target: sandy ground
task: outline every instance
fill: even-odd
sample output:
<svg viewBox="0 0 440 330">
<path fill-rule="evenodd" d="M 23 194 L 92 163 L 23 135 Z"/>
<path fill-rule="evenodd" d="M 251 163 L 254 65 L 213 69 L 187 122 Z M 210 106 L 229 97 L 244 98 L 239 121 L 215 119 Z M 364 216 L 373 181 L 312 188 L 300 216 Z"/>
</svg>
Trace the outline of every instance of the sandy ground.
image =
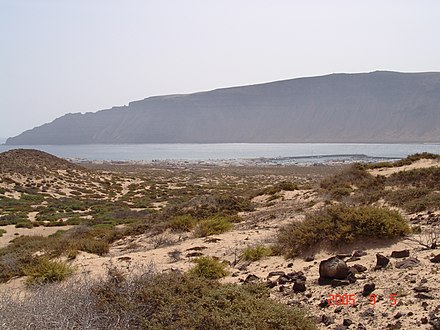
<svg viewBox="0 0 440 330">
<path fill-rule="evenodd" d="M 382 168 L 374 169 L 369 171 L 371 174 L 376 176 L 379 175 L 385 176 L 387 177 L 393 174 L 401 171 L 405 171 L 422 168 L 436 167 L 440 167 L 440 159 L 421 159 L 409 165 L 402 166 L 398 167 Z"/>
<path fill-rule="evenodd" d="M 19 236 L 48 236 L 60 230 L 68 230 L 74 226 L 50 227 L 36 227 L 28 229 L 29 228 L 16 228 L 14 224 L 0 227 L 0 228 L 6 231 L 0 239 L 0 248 L 7 246 L 10 241 Z"/>
</svg>

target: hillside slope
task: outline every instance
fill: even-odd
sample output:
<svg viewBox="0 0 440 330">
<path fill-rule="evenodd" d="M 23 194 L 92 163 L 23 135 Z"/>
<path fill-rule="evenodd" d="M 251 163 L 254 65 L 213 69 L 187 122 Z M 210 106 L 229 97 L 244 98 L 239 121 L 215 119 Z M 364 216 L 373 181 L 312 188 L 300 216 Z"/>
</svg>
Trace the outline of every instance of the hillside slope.
<svg viewBox="0 0 440 330">
<path fill-rule="evenodd" d="M 24 132 L 16 137 L 9 138 L 6 143 L 10 145 L 120 143 L 209 143 L 232 142 L 440 142 L 440 73 L 402 73 L 378 71 L 373 73 L 350 74 L 334 74 L 320 77 L 302 78 L 248 86 L 221 89 L 185 95 L 173 95 L 152 97 L 139 101 L 132 102 L 128 105 L 86 114 L 68 114 L 49 123 Z"/>
</svg>

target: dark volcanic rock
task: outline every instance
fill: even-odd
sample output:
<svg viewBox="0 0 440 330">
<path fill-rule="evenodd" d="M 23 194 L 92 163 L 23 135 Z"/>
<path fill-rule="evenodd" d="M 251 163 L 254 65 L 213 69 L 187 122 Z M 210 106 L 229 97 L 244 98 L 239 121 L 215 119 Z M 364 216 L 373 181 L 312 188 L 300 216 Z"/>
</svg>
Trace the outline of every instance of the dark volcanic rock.
<svg viewBox="0 0 440 330">
<path fill-rule="evenodd" d="M 375 289 L 375 284 L 373 283 L 367 283 L 369 284 L 365 284 L 363 289 L 362 296 L 367 297 L 365 296 L 369 296 Z"/>
<path fill-rule="evenodd" d="M 352 266 L 354 268 L 360 273 L 367 271 L 367 267 L 364 266 L 359 264 L 356 264 Z"/>
<path fill-rule="evenodd" d="M 400 269 L 404 269 L 411 268 L 418 266 L 420 263 L 421 262 L 417 259 L 412 257 L 404 260 L 400 261 L 396 263 L 396 268 Z"/>
<path fill-rule="evenodd" d="M 440 263 L 440 254 L 437 255 L 429 260 L 432 262 L 435 263 Z"/>
<path fill-rule="evenodd" d="M 359 258 L 363 256 L 367 255 L 367 252 L 360 250 L 355 250 L 352 255 L 352 257 L 357 258 Z"/>
<path fill-rule="evenodd" d="M 259 277 L 253 274 L 249 274 L 244 281 L 244 283 L 249 283 L 254 282 L 259 280 Z"/>
<path fill-rule="evenodd" d="M 392 251 L 391 256 L 391 257 L 396 258 L 405 258 L 409 257 L 410 253 L 409 250 L 402 250 L 400 251 Z"/>
<path fill-rule="evenodd" d="M 377 260 L 376 265 L 374 268 L 376 270 L 378 270 L 387 267 L 390 261 L 390 259 L 386 257 L 381 254 L 377 253 L 376 256 Z"/>
<path fill-rule="evenodd" d="M 333 257 L 328 259 L 321 262 L 319 268 L 319 272 L 320 278 L 341 279 L 346 279 L 349 274 L 349 270 L 347 264 L 342 260 L 337 257 Z"/>
<path fill-rule="evenodd" d="M 284 271 L 273 271 L 269 273 L 267 277 L 268 278 L 276 276 L 284 276 L 286 275 Z"/>
<path fill-rule="evenodd" d="M 295 282 L 292 288 L 293 291 L 296 292 L 305 292 L 306 290 L 306 285 L 304 281 L 297 281 L 299 282 Z"/>
</svg>

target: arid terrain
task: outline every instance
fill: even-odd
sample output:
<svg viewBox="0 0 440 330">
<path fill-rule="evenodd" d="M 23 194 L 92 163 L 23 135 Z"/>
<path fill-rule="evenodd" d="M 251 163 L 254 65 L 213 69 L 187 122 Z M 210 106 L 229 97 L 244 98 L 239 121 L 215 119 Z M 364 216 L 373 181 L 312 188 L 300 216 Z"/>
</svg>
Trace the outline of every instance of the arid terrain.
<svg viewBox="0 0 440 330">
<path fill-rule="evenodd" d="M 38 311 L 21 311 L 20 297 L 43 292 L 41 288 L 51 288 L 86 278 L 90 281 L 105 278 L 112 271 L 126 277 L 148 267 L 159 273 L 196 273 L 224 284 L 259 285 L 269 288 L 271 301 L 302 308 L 319 329 L 440 329 L 439 241 L 440 237 L 440 158 L 430 154 L 416 155 L 394 163 L 340 165 L 336 166 L 200 166 L 157 162 L 149 165 L 117 164 L 73 164 L 45 153 L 33 150 L 14 150 L 0 154 L 0 329 L 31 328 Z M 324 276 L 320 271 L 321 262 L 334 256 L 349 272 L 342 276 Z M 41 273 L 41 264 L 51 266 L 50 262 L 58 262 L 70 269 L 58 277 Z M 206 260 L 222 268 L 212 276 L 200 267 Z M 256 325 L 255 329 L 275 329 L 284 327 L 274 325 L 265 327 Z M 63 324 L 63 328 L 82 328 L 72 322 Z M 333 295 L 334 303 L 329 306 L 328 301 Z"/>
</svg>

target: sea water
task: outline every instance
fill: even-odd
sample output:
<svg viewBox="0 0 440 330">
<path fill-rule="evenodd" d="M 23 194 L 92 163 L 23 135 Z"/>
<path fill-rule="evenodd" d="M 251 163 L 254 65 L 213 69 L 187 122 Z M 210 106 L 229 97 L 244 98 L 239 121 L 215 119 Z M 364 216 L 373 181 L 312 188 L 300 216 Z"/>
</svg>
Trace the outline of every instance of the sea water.
<svg viewBox="0 0 440 330">
<path fill-rule="evenodd" d="M 82 145 L 48 145 L 14 146 L 0 145 L 0 152 L 18 148 L 33 149 L 41 150 L 60 157 L 79 160 L 98 161 L 144 161 L 181 160 L 196 161 L 219 160 L 239 160 L 265 158 L 280 162 L 318 162 L 331 160 L 358 159 L 400 159 L 412 154 L 421 152 L 440 153 L 440 144 L 369 144 L 347 143 L 221 143 L 217 144 L 128 144 L 108 145 L 104 144 Z"/>
</svg>

